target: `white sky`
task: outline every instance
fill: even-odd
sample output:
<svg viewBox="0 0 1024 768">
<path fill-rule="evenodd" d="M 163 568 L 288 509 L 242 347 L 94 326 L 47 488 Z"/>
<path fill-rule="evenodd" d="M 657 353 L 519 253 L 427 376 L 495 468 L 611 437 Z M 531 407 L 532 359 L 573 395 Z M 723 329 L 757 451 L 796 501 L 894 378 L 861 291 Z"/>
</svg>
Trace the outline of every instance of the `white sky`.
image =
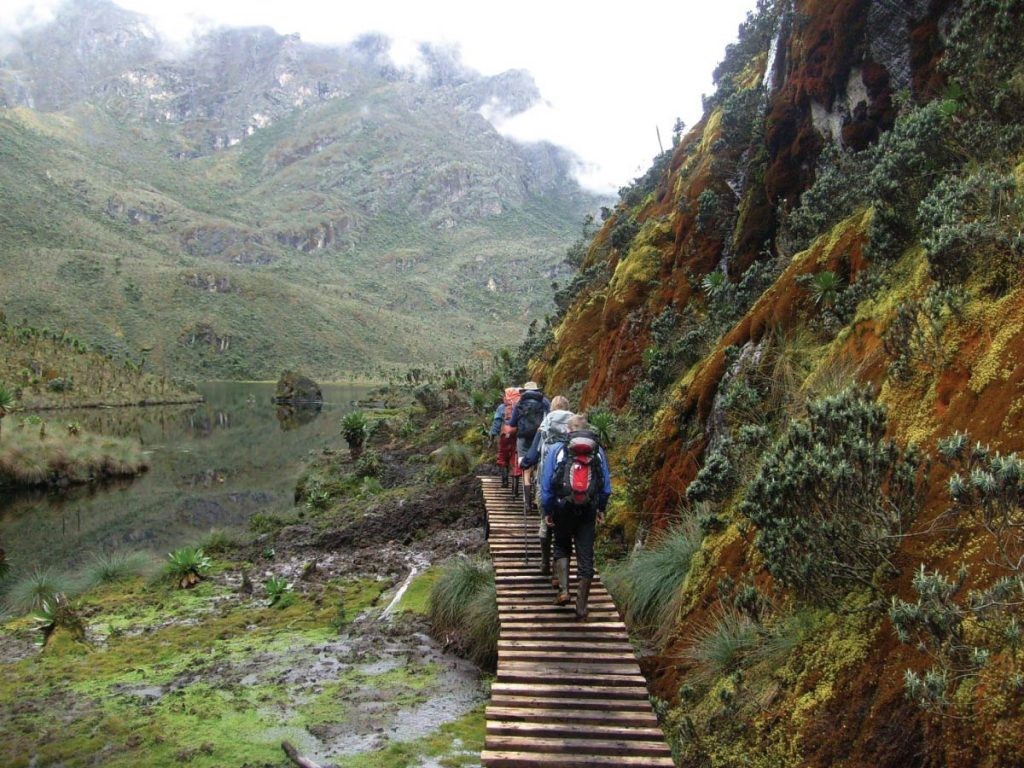
<svg viewBox="0 0 1024 768">
<path fill-rule="evenodd" d="M 655 127 L 659 127 L 663 143 L 668 147 L 676 116 L 692 126 L 701 116 L 701 93 L 711 93 L 711 74 L 755 0 L 630 0 L 600 10 L 597 3 L 574 0 L 524 0 L 514 3 L 450 0 L 332 2 L 319 0 L 118 0 L 118 4 L 150 16 L 161 33 L 179 42 L 187 41 L 197 28 L 208 25 L 267 25 L 284 34 L 298 32 L 307 43 L 344 43 L 368 31 L 379 31 L 394 39 L 398 52 L 411 50 L 416 40 L 453 43 L 460 48 L 464 63 L 486 75 L 523 67 L 532 73 L 546 103 L 499 127 L 504 133 L 522 140 L 546 139 L 572 149 L 586 164 L 579 180 L 591 189 L 613 192 L 647 169 L 658 150 Z M 0 31 L 47 18 L 60 0 L 0 0 Z"/>
</svg>

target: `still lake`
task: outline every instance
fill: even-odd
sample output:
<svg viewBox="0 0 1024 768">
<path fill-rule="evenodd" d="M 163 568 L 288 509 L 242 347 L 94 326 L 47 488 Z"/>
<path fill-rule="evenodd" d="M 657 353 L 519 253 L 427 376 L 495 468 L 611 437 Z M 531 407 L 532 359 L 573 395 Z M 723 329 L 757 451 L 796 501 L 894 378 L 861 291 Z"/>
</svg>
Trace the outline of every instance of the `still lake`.
<svg viewBox="0 0 1024 768">
<path fill-rule="evenodd" d="M 72 569 L 96 551 L 149 550 L 163 557 L 174 548 L 197 541 L 214 529 L 227 531 L 245 529 L 251 515 L 291 509 L 296 480 L 312 454 L 345 444 L 340 434 L 340 418 L 372 389 L 361 385 L 322 385 L 325 402 L 321 410 L 292 413 L 273 405 L 274 383 L 208 382 L 197 387 L 207 400 L 199 405 L 70 410 L 43 414 L 48 421 L 78 421 L 86 430 L 139 439 L 149 456 L 150 471 L 132 480 L 98 487 L 80 487 L 58 492 L 35 491 L 0 494 L 0 537 L 14 572 L 42 566 L 61 570 Z"/>
</svg>

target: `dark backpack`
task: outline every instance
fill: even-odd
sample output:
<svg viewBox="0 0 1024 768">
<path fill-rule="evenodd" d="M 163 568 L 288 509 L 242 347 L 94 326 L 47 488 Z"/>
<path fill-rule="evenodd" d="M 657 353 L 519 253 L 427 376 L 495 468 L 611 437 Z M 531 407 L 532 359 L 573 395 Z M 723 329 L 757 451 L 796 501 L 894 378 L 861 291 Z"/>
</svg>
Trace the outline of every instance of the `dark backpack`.
<svg viewBox="0 0 1024 768">
<path fill-rule="evenodd" d="M 518 436 L 528 440 L 532 440 L 544 418 L 543 394 L 531 390 L 524 393 L 518 403 L 518 418 L 517 422 Z"/>
<path fill-rule="evenodd" d="M 592 431 L 572 432 L 562 449 L 563 453 L 555 467 L 552 479 L 552 488 L 554 496 L 570 508 L 581 511 L 595 508 L 604 483 L 604 479 L 597 436 Z"/>
</svg>

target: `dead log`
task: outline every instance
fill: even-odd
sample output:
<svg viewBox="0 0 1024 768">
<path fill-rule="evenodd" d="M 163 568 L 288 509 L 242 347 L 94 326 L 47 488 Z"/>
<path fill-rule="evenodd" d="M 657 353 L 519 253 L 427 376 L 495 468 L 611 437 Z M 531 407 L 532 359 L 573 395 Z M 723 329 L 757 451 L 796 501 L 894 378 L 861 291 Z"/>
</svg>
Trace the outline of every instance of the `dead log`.
<svg viewBox="0 0 1024 768">
<path fill-rule="evenodd" d="M 284 740 L 281 745 L 283 750 L 289 759 L 301 768 L 322 768 L 319 764 L 307 758 L 301 756 L 293 745 Z"/>
</svg>

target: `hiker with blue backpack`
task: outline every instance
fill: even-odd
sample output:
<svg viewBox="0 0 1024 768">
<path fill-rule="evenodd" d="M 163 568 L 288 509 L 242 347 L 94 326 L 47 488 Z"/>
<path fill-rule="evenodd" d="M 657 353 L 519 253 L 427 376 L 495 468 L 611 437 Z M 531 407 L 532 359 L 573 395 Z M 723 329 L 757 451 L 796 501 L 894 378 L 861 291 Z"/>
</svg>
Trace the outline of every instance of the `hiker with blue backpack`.
<svg viewBox="0 0 1024 768">
<path fill-rule="evenodd" d="M 525 456 L 520 458 L 520 464 L 525 471 L 537 466 L 543 467 L 545 457 L 555 444 L 566 442 L 568 434 L 567 423 L 573 416 L 568 399 L 561 394 L 551 399 L 551 409 L 541 422 L 530 449 Z M 541 571 L 542 575 L 551 575 L 551 555 L 553 532 L 548 526 L 542 514 L 538 534 L 542 550 Z M 555 578 L 551 583 L 557 587 L 558 583 Z"/>
<path fill-rule="evenodd" d="M 611 494 L 611 477 L 606 454 L 584 416 L 576 415 L 567 421 L 568 440 L 547 453 L 541 472 L 541 503 L 547 524 L 554 527 L 554 558 L 559 590 L 555 605 L 568 605 L 571 601 L 569 590 L 569 558 L 575 546 L 578 584 L 575 612 L 578 619 L 586 619 L 591 582 L 594 575 L 594 543 L 597 524 L 601 523 Z"/>
<path fill-rule="evenodd" d="M 516 430 L 517 444 L 517 457 L 523 457 L 528 453 L 538 430 L 544 418 L 551 409 L 551 403 L 544 395 L 537 383 L 533 381 L 527 381 L 521 389 L 519 399 L 513 409 L 509 425 Z M 523 482 L 528 506 L 532 503 L 531 489 L 532 471 L 524 469 Z"/>
</svg>

